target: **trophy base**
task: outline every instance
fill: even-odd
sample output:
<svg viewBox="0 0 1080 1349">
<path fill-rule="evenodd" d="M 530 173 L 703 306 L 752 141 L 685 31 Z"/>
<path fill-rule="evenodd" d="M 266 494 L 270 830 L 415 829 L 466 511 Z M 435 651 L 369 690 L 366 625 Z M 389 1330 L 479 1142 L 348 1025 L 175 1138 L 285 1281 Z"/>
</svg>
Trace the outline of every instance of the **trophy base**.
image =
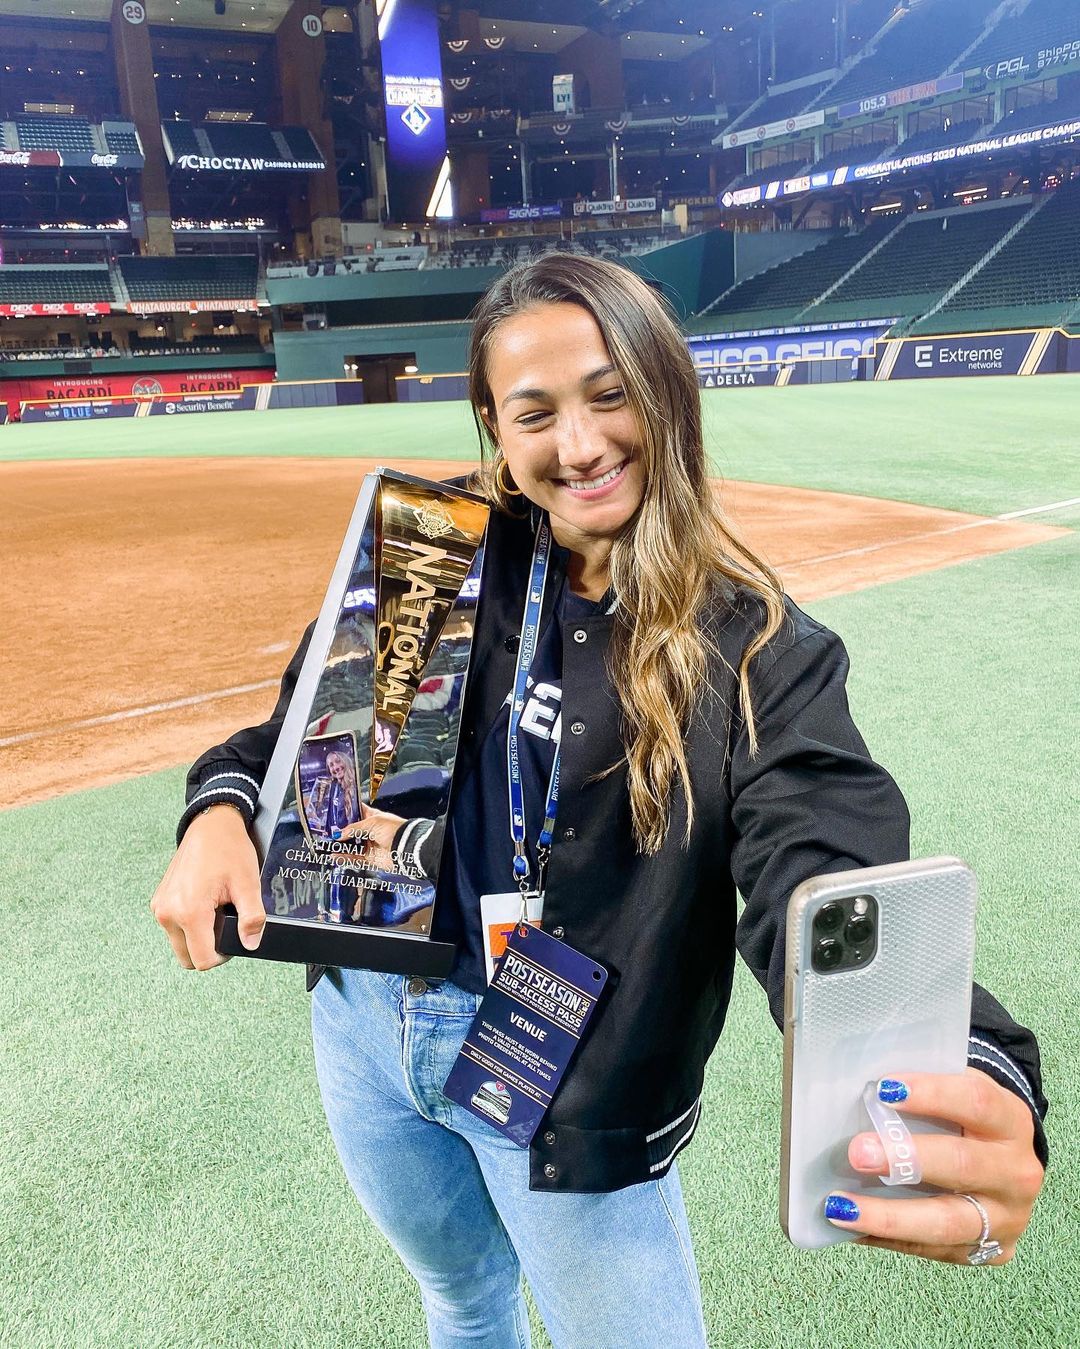
<svg viewBox="0 0 1080 1349">
<path fill-rule="evenodd" d="M 321 925 L 284 921 L 268 916 L 259 947 L 253 951 L 244 947 L 238 936 L 236 911 L 230 904 L 218 910 L 215 921 L 215 947 L 220 954 L 294 963 L 334 966 L 432 978 L 449 977 L 457 947 L 452 943 L 438 942 L 426 937 L 378 932 L 350 925 Z"/>
</svg>

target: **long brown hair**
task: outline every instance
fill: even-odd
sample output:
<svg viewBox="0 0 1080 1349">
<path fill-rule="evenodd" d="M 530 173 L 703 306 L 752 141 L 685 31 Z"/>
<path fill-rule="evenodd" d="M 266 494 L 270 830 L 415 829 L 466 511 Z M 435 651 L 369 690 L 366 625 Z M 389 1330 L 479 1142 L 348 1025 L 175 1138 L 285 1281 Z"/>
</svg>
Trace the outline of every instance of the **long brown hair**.
<svg viewBox="0 0 1080 1349">
<path fill-rule="evenodd" d="M 723 515 L 708 478 L 697 376 L 685 338 L 665 301 L 643 280 L 624 266 L 588 256 L 551 253 L 509 269 L 490 286 L 470 314 L 469 395 L 480 441 L 479 489 L 503 511 L 515 508 L 504 490 L 505 460 L 484 416 L 495 422 L 488 378 L 489 356 L 501 323 L 524 310 L 549 303 L 572 302 L 590 313 L 600 329 L 639 429 L 638 451 L 644 463 L 646 486 L 641 507 L 614 542 L 609 565 L 618 614 L 609 654 L 609 675 L 620 696 L 633 830 L 638 848 L 649 855 L 659 850 L 667 834 L 672 789 L 678 780 L 685 794 L 688 838 L 695 810 L 683 738 L 708 677 L 708 658 L 717 652 L 700 622 L 719 578 L 755 593 L 765 610 L 762 625 L 742 655 L 738 671 L 740 706 L 754 754 L 757 738 L 748 677 L 749 662 L 778 631 L 784 619 L 782 583 L 770 566 L 741 542 Z"/>
</svg>

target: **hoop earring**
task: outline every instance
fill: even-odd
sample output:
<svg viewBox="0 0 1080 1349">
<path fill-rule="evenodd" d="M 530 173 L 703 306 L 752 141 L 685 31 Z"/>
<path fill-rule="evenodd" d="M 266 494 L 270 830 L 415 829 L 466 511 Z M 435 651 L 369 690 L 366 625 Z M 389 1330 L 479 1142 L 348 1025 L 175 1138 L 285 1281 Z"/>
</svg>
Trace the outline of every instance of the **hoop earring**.
<svg viewBox="0 0 1080 1349">
<path fill-rule="evenodd" d="M 524 495 L 523 491 L 515 486 L 512 488 L 507 486 L 505 478 L 505 472 L 508 466 L 504 456 L 500 461 L 495 472 L 495 480 L 498 487 L 504 496 L 511 497 L 520 496 Z"/>
</svg>

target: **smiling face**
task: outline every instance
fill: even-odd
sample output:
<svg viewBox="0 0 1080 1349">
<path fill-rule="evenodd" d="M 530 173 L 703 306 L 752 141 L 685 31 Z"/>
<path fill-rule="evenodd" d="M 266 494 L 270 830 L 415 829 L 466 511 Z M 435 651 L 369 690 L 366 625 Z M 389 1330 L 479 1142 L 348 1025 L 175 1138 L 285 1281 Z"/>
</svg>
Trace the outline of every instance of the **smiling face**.
<svg viewBox="0 0 1080 1349">
<path fill-rule="evenodd" d="M 345 785 L 347 778 L 346 766 L 342 758 L 334 752 L 326 756 L 326 765 L 332 776 L 340 785 Z"/>
<path fill-rule="evenodd" d="M 503 450 L 512 479 L 528 498 L 550 514 L 553 533 L 560 544 L 575 551 L 614 537 L 636 513 L 644 497 L 645 475 L 637 424 L 597 322 L 587 310 L 577 304 L 560 302 L 538 305 L 502 321 L 493 336 L 486 374 L 492 400 L 485 419 Z"/>
</svg>

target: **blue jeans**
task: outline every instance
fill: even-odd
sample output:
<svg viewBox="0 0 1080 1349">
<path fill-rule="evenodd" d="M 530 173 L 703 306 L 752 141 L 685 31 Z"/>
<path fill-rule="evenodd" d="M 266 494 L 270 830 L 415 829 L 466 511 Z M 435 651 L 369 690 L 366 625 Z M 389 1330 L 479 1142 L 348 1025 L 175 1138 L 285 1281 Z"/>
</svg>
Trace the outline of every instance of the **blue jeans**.
<svg viewBox="0 0 1080 1349">
<path fill-rule="evenodd" d="M 312 1022 L 316 1069 L 328 1122 L 350 1184 L 366 1211 L 419 1283 L 432 1349 L 528 1349 L 530 1336 L 521 1280 L 526 1277 L 555 1349 L 698 1349 L 705 1344 L 700 1289 L 677 1172 L 611 1193 L 585 1194 L 529 1191 L 529 1153 L 443 1095 L 441 1089 L 481 999 L 449 982 L 425 987 L 395 975 L 331 968 L 312 993 Z"/>
</svg>

